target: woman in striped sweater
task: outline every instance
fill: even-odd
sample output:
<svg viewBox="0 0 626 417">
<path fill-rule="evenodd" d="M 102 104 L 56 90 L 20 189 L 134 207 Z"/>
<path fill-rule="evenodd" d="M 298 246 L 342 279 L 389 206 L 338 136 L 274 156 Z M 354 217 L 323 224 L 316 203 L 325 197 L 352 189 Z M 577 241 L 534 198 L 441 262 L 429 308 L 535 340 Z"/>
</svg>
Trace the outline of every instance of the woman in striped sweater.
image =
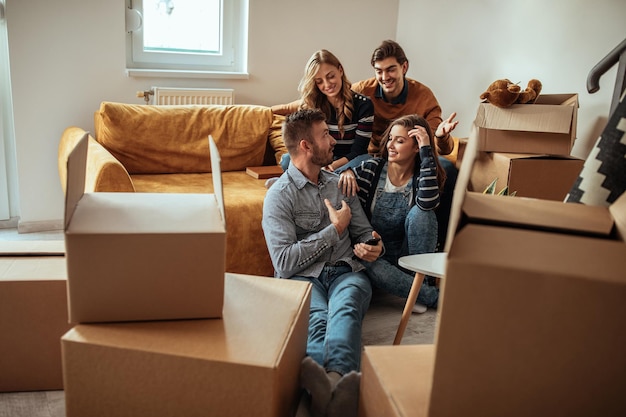
<svg viewBox="0 0 626 417">
<path fill-rule="evenodd" d="M 374 116 L 374 109 L 372 101 L 368 98 L 351 90 L 351 84 L 346 75 L 343 67 L 338 58 L 328 50 L 322 49 L 312 54 L 305 67 L 304 75 L 300 82 L 298 89 L 301 94 L 301 99 L 285 104 L 272 106 L 272 111 L 276 114 L 287 115 L 304 108 L 319 108 L 326 116 L 330 134 L 337 142 L 334 149 L 334 160 L 325 169 L 339 173 L 347 168 L 356 166 L 362 161 L 369 158 L 367 151 L 371 139 Z M 285 171 L 289 164 L 289 155 L 285 153 L 281 165 Z"/>
<path fill-rule="evenodd" d="M 385 246 L 385 254 L 373 263 L 364 263 L 373 285 L 387 292 L 404 298 L 408 296 L 415 274 L 398 266 L 398 259 L 404 255 L 434 252 L 437 244 L 438 230 L 437 219 L 434 210 L 439 204 L 441 191 L 445 182 L 445 172 L 440 165 L 431 128 L 425 118 L 415 115 L 407 115 L 393 121 L 382 136 L 380 153 L 376 158 L 365 161 L 359 166 L 343 172 L 339 182 L 345 194 L 357 193 L 373 227 L 381 236 Z M 425 279 L 418 297 L 414 312 L 425 312 L 427 307 L 437 308 L 439 290 Z"/>
</svg>

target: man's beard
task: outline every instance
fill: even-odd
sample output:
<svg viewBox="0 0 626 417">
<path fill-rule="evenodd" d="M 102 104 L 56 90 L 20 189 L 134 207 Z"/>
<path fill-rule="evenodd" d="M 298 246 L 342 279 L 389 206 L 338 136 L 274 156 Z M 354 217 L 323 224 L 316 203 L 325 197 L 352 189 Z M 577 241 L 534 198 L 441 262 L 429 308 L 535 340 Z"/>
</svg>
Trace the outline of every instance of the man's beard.
<svg viewBox="0 0 626 417">
<path fill-rule="evenodd" d="M 313 155 L 311 161 L 315 164 L 321 167 L 325 167 L 333 162 L 333 156 L 331 151 L 330 156 L 326 151 L 322 152 L 320 148 L 315 144 L 313 146 Z"/>
</svg>

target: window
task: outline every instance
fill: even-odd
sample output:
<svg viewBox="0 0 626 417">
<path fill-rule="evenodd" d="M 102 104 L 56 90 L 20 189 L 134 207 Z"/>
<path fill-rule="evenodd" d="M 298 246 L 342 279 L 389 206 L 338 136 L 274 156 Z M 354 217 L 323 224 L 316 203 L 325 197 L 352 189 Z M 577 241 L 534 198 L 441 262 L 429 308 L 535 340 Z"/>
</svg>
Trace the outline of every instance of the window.
<svg viewBox="0 0 626 417">
<path fill-rule="evenodd" d="M 155 75 L 162 76 L 169 72 L 181 75 L 185 73 L 203 76 L 219 75 L 236 77 L 247 77 L 247 52 L 248 0 L 126 0 L 127 68 L 128 75 Z"/>
</svg>

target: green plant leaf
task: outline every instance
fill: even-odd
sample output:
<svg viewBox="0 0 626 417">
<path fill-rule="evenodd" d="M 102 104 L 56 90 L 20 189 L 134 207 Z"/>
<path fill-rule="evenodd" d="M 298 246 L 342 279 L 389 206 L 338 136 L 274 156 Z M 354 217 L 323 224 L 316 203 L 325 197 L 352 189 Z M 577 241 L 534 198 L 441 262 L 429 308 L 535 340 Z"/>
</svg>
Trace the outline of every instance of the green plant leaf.
<svg viewBox="0 0 626 417">
<path fill-rule="evenodd" d="M 498 178 L 496 177 L 491 183 L 483 192 L 483 194 L 491 194 L 491 195 L 495 194 L 495 191 Z"/>
</svg>

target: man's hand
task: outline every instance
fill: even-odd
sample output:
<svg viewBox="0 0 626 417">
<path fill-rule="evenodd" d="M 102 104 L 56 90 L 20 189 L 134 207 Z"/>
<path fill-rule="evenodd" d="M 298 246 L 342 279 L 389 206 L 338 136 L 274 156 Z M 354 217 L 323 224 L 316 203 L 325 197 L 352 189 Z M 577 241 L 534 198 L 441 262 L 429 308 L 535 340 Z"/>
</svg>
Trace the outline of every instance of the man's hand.
<svg viewBox="0 0 626 417">
<path fill-rule="evenodd" d="M 369 262 L 373 262 L 379 257 L 382 252 L 383 248 L 382 240 L 379 240 L 376 245 L 369 245 L 365 243 L 357 243 L 354 247 L 353 251 L 354 255 L 361 259 Z M 381 238 L 377 232 L 373 231 L 372 236 L 379 239 Z"/>
<path fill-rule="evenodd" d="M 351 197 L 355 196 L 359 190 L 359 189 L 354 172 L 351 169 L 347 169 L 341 173 L 338 185 L 344 195 Z"/>
<path fill-rule="evenodd" d="M 335 227 L 339 236 L 341 236 L 350 223 L 351 219 L 351 210 L 348 204 L 342 199 L 342 206 L 339 210 L 335 209 L 329 200 L 325 199 L 324 201 L 329 212 L 329 218 L 331 222 Z"/>
</svg>

